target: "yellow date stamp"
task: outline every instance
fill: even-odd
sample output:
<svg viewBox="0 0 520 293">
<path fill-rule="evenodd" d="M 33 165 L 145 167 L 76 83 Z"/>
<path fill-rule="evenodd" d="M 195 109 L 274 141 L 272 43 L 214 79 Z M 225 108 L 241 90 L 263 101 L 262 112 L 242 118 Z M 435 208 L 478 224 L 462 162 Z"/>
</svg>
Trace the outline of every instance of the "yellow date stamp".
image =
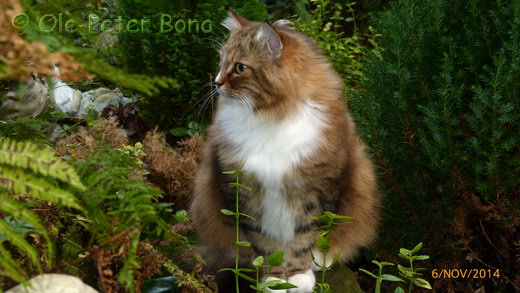
<svg viewBox="0 0 520 293">
<path fill-rule="evenodd" d="M 431 273 L 432 278 L 437 279 L 443 278 L 444 279 L 479 279 L 496 278 L 500 278 L 500 269 L 449 269 L 443 268 L 445 269 L 433 269 Z"/>
</svg>

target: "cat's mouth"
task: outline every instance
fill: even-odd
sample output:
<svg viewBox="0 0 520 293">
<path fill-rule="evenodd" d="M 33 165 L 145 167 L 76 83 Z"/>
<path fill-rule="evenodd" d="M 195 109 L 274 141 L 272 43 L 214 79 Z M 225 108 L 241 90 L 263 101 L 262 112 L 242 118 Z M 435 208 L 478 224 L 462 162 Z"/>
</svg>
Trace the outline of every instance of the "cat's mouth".
<svg viewBox="0 0 520 293">
<path fill-rule="evenodd" d="M 250 97 L 246 95 L 238 93 L 234 94 L 226 92 L 220 89 L 218 89 L 219 96 L 224 102 L 240 106 L 243 106 L 250 109 L 254 108 L 254 103 Z"/>
</svg>

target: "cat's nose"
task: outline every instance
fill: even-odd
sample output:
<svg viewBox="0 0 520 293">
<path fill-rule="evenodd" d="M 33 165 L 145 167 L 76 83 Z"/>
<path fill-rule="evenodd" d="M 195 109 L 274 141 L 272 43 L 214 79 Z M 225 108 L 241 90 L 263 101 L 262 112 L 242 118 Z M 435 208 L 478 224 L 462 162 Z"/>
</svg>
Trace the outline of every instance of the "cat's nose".
<svg viewBox="0 0 520 293">
<path fill-rule="evenodd" d="M 220 71 L 215 79 L 215 83 L 218 89 L 219 88 L 225 83 L 223 81 L 221 72 Z"/>
</svg>

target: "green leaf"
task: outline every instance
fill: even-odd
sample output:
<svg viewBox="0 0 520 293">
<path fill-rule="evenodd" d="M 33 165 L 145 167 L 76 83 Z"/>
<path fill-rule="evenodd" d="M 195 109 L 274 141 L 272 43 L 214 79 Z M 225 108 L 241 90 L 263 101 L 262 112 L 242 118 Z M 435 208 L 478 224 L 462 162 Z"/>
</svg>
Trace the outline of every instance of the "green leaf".
<svg viewBox="0 0 520 293">
<path fill-rule="evenodd" d="M 273 286 L 275 286 L 282 282 L 281 280 L 270 280 L 258 284 L 258 288 L 261 289 Z"/>
<path fill-rule="evenodd" d="M 253 266 L 257 267 L 261 266 L 264 262 L 264 257 L 262 256 L 258 256 L 258 257 L 254 259 L 252 263 L 253 265 Z"/>
<path fill-rule="evenodd" d="M 174 136 L 179 137 L 187 136 L 189 133 L 189 129 L 183 127 L 179 127 L 170 130 L 169 133 Z"/>
<path fill-rule="evenodd" d="M 425 260 L 429 259 L 429 256 L 427 255 L 416 255 L 418 256 L 413 256 L 413 259 L 416 260 Z"/>
<path fill-rule="evenodd" d="M 232 211 L 225 209 L 221 209 L 221 213 L 223 213 L 223 214 L 228 216 L 232 216 L 236 215 L 236 213 Z"/>
<path fill-rule="evenodd" d="M 411 254 L 413 254 L 417 252 L 422 248 L 423 244 L 421 241 L 420 243 L 415 246 L 417 247 L 415 247 L 411 250 Z"/>
<path fill-rule="evenodd" d="M 282 290 L 286 289 L 299 288 L 293 284 L 289 283 L 279 283 L 273 286 L 267 286 L 271 289 L 276 290 Z"/>
<path fill-rule="evenodd" d="M 274 267 L 279 266 L 283 264 L 285 260 L 284 259 L 284 253 L 281 251 L 277 251 L 268 256 L 268 263 L 269 265 Z"/>
<path fill-rule="evenodd" d="M 413 258 L 413 256 L 405 255 L 404 255 L 400 253 L 398 253 L 398 256 L 404 259 L 408 260 L 412 260 Z"/>
<path fill-rule="evenodd" d="M 364 269 L 360 268 L 359 271 L 360 271 L 367 274 L 372 277 L 376 279 L 378 279 L 378 276 L 377 276 L 369 271 L 368 271 Z"/>
<path fill-rule="evenodd" d="M 403 248 L 400 248 L 399 253 L 400 251 L 400 254 L 404 255 L 409 256 L 411 255 L 411 251 L 407 249 Z"/>
<path fill-rule="evenodd" d="M 397 281 L 401 282 L 405 282 L 404 280 L 396 276 L 389 274 L 382 274 L 382 279 L 386 281 L 397 282 Z"/>
<path fill-rule="evenodd" d="M 250 218 L 251 220 L 255 220 L 255 218 L 247 214 L 241 213 L 238 214 L 241 216 L 243 216 L 247 218 Z"/>
<path fill-rule="evenodd" d="M 394 291 L 394 293 L 405 293 L 405 292 L 401 287 L 397 287 Z"/>
<path fill-rule="evenodd" d="M 409 268 L 405 267 L 402 266 L 398 264 L 398 270 L 407 278 L 412 278 L 416 276 L 417 274 Z"/>
<path fill-rule="evenodd" d="M 331 247 L 329 241 L 324 237 L 320 235 L 319 235 L 316 240 L 317 240 L 317 244 L 316 242 L 317 247 L 321 252 L 325 252 L 325 253 L 329 251 L 330 247 Z"/>
<path fill-rule="evenodd" d="M 229 185 L 228 186 L 232 187 L 233 188 L 242 188 L 247 190 L 251 190 L 251 188 L 240 183 L 232 182 L 227 184 Z"/>
<path fill-rule="evenodd" d="M 414 279 L 414 284 L 420 287 L 428 289 L 432 289 L 432 288 L 428 281 L 425 280 L 421 278 L 418 278 Z"/>
<path fill-rule="evenodd" d="M 244 279 L 251 282 L 256 282 L 256 280 L 252 278 L 247 275 L 240 272 L 236 272 L 236 270 L 234 273 Z"/>
<path fill-rule="evenodd" d="M 251 243 L 247 241 L 233 241 L 232 243 L 236 245 L 246 247 L 250 247 L 251 245 Z"/>
<path fill-rule="evenodd" d="M 187 220 L 188 220 L 188 214 L 186 210 L 179 210 L 175 212 L 175 217 L 174 217 L 176 222 L 181 222 Z"/>
</svg>

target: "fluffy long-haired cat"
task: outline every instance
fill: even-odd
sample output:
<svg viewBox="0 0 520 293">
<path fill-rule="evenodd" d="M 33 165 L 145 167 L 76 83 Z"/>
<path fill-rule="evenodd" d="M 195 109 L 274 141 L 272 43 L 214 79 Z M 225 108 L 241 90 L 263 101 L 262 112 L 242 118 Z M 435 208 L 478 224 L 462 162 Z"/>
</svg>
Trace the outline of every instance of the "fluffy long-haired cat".
<svg viewBox="0 0 520 293">
<path fill-rule="evenodd" d="M 379 201 L 373 167 L 356 132 L 355 125 L 345 106 L 341 79 L 324 56 L 308 38 L 289 27 L 286 21 L 278 21 L 271 25 L 247 20 L 231 12 L 223 24 L 230 30 L 230 36 L 221 49 L 220 71 L 215 81 L 219 94 L 218 109 L 205 144 L 202 162 L 196 177 L 195 188 L 190 213 L 201 240 L 209 249 L 210 253 L 222 264 L 227 263 L 225 258 L 233 256 L 234 218 L 222 214 L 220 209 L 234 210 L 235 192 L 226 184 L 234 180 L 233 176 L 221 174 L 225 170 L 242 169 L 253 177 L 243 177 L 242 184 L 249 186 L 252 190 L 240 190 L 240 212 L 250 215 L 256 219 L 240 218 L 241 239 L 252 243 L 253 255 L 267 255 L 276 251 L 284 251 L 286 260 L 283 267 L 273 269 L 266 278 L 278 278 L 299 286 L 289 292 L 311 292 L 315 282 L 312 266 L 311 250 L 321 263 L 323 257 L 315 248 L 316 225 L 311 218 L 327 211 L 354 217 L 351 223 L 342 225 L 331 235 L 332 248 L 325 261 L 329 264 L 337 254 L 342 262 L 352 259 L 361 247 L 368 245 L 376 235 Z"/>
</svg>

